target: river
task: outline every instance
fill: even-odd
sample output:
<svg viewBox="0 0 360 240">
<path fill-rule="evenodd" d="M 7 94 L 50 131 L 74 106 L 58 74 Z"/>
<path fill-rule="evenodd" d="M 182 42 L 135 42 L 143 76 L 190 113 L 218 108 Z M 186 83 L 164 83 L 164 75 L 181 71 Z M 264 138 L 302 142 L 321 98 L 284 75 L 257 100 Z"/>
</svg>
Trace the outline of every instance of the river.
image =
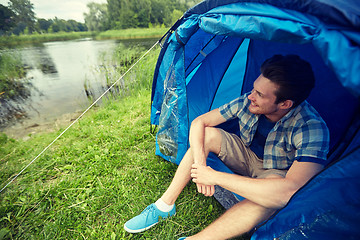
<svg viewBox="0 0 360 240">
<path fill-rule="evenodd" d="M 102 40 L 82 39 L 73 41 L 62 41 L 45 43 L 38 46 L 31 46 L 10 50 L 20 54 L 24 65 L 28 68 L 26 76 L 30 83 L 31 94 L 24 102 L 20 103 L 24 113 L 19 115 L 10 122 L 1 130 L 10 137 L 18 139 L 21 138 L 25 139 L 29 138 L 29 134 L 34 134 L 62 127 L 78 117 L 82 111 L 91 105 L 92 101 L 102 94 L 107 85 L 105 75 L 103 70 L 105 59 L 110 57 L 120 42 L 115 40 Z M 147 49 L 155 43 L 157 39 L 144 39 L 142 40 L 132 40 L 120 41 L 127 47 L 138 45 L 142 46 Z M 90 91 L 92 96 L 88 96 Z"/>
</svg>

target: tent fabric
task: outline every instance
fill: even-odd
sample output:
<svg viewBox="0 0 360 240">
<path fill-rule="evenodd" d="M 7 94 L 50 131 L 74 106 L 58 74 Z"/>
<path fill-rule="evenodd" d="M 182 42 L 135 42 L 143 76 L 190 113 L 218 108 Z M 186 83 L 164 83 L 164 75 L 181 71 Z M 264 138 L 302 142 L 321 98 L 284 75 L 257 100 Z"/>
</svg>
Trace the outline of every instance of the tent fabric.
<svg viewBox="0 0 360 240">
<path fill-rule="evenodd" d="M 326 240 L 333 238 L 325 232 L 327 228 L 334 227 L 333 232 L 340 233 L 351 228 L 355 219 L 348 219 L 349 211 L 359 208 L 358 202 L 353 200 L 359 193 L 355 191 L 352 199 L 348 197 L 354 189 L 358 189 L 359 181 L 354 170 L 360 163 L 358 149 L 360 145 L 359 129 L 360 115 L 360 78 L 358 73 L 360 69 L 360 2 L 353 0 L 236 0 L 206 0 L 187 11 L 165 36 L 154 74 L 152 96 L 151 123 L 160 126 L 156 138 L 156 154 L 178 165 L 189 146 L 188 137 L 191 122 L 198 116 L 222 105 L 252 89 L 252 84 L 260 73 L 259 68 L 263 61 L 275 54 L 296 54 L 311 63 L 316 77 L 316 85 L 308 100 L 320 114 L 329 127 L 331 150 L 328 156 L 329 167 L 293 196 L 288 205 L 262 226 L 254 235 L 253 239 L 302 239 L 308 236 L 327 236 Z M 232 173 L 215 155 L 209 155 L 208 164 L 216 170 Z M 236 120 L 218 126 L 233 133 L 240 133 Z M 338 226 L 330 225 L 329 220 L 343 222 Z M 335 210 L 330 207 L 345 204 L 349 206 Z M 343 184 L 349 185 L 345 195 L 342 191 Z M 356 229 L 348 234 L 359 236 Z M 309 206 L 319 206 L 317 213 Z M 332 195 L 325 201 L 315 201 L 326 197 Z M 331 189 L 341 192 L 332 194 Z"/>
<path fill-rule="evenodd" d="M 280 9 L 273 6 L 251 2 L 239 2 L 214 8 L 206 13 L 192 15 L 184 19 L 182 24 L 176 29 L 175 34 L 170 35 L 167 41 L 168 46 L 165 51 L 161 66 L 154 80 L 154 95 L 153 100 L 151 122 L 161 126 L 166 123 L 159 123 L 164 91 L 163 86 L 167 76 L 174 76 L 168 70 L 173 58 L 172 54 L 184 51 L 185 62 L 177 63 L 180 67 L 174 69 L 180 85 L 182 79 L 188 77 L 182 72 L 185 68 L 187 73 L 196 67 L 202 71 L 196 72 L 197 77 L 206 78 L 207 71 L 201 69 L 211 69 L 211 67 L 201 67 L 203 54 L 209 56 L 218 45 L 228 41 L 232 37 L 243 39 L 247 38 L 253 41 L 267 41 L 290 44 L 285 49 L 283 44 L 279 47 L 284 53 L 293 51 L 291 44 L 304 45 L 309 44 L 310 48 L 304 48 L 300 55 L 310 55 L 310 59 L 319 54 L 323 62 L 329 69 L 329 73 L 334 74 L 341 84 L 357 98 L 360 96 L 360 86 L 357 73 L 360 68 L 360 61 L 352 61 L 351 64 L 344 60 L 344 55 L 349 59 L 360 59 L 360 49 L 343 35 L 342 31 L 332 30 L 335 26 L 331 26 L 330 30 L 326 28 L 323 22 L 313 16 L 286 9 Z M 187 113 L 188 106 L 181 107 L 184 111 L 179 114 L 180 117 L 190 115 L 180 121 L 176 120 L 182 125 L 176 132 L 180 133 L 189 129 L 189 125 L 195 116 L 205 112 L 206 104 L 202 105 L 203 111 Z M 173 160 L 178 164 L 186 148 Z M 256 79 L 255 73 L 246 75 L 252 79 Z M 198 45 L 199 36 L 206 36 Z M 342 126 L 347 127 L 349 120 L 347 118 Z M 340 138 L 339 133 L 333 134 L 336 139 Z M 338 49 L 342 49 L 342 54 L 337 54 Z M 160 142 L 169 140 L 160 138 Z M 185 85 L 183 87 L 184 94 L 186 94 Z M 341 116 L 349 116 L 345 114 L 337 114 Z M 346 32 L 351 32 L 347 26 Z M 331 142 L 336 145 L 336 140 Z M 156 152 L 161 156 L 161 151 Z M 257 55 L 255 59 L 261 59 Z M 220 71 L 218 65 L 216 71 Z M 347 101 L 355 104 L 355 101 Z M 348 109 L 354 109 L 351 105 Z M 354 29 L 353 35 L 357 33 Z M 188 141 L 184 138 L 182 142 Z M 190 106 L 195 106 L 193 102 Z M 270 46 L 267 50 L 273 48 Z M 212 1 L 204 1 L 208 3 Z M 188 59 L 192 59 L 191 63 Z M 232 96 L 231 92 L 228 96 Z"/>
<path fill-rule="evenodd" d="M 253 3 L 240 2 L 229 5 L 218 7 L 205 14 L 191 16 L 176 30 L 177 34 L 172 35 L 171 41 L 177 42 L 178 38 L 183 43 L 187 43 L 188 39 L 199 27 L 205 31 L 218 35 L 222 35 L 246 37 L 253 39 L 258 39 L 301 44 L 311 42 L 329 66 L 337 74 L 339 79 L 350 91 L 354 91 L 356 96 L 360 96 L 360 86 L 357 80 L 357 72 L 360 67 L 360 61 L 353 62 L 350 66 L 343 61 L 343 56 L 349 56 L 353 59 L 360 59 L 360 52 L 357 46 L 353 44 L 352 39 L 348 39 L 343 32 L 351 32 L 346 28 L 341 30 L 330 28 L 326 28 L 322 22 L 313 16 L 285 9 L 280 9 L 270 5 L 265 5 Z M 341 54 L 337 54 L 339 47 L 344 52 Z"/>
<path fill-rule="evenodd" d="M 360 9 L 359 5 L 356 0 L 301 0 L 303 1 L 284 0 L 280 1 L 276 0 L 249 0 L 245 1 L 233 0 L 220 0 L 214 1 L 204 1 L 190 9 L 184 14 L 185 17 L 189 16 L 193 14 L 201 14 L 219 6 L 227 5 L 232 3 L 243 2 L 249 2 L 265 4 L 269 4 L 278 7 L 278 8 L 294 10 L 299 12 L 306 13 L 313 15 L 317 17 L 327 24 L 332 25 L 350 26 L 356 29 L 360 29 Z"/>
<path fill-rule="evenodd" d="M 292 199 L 286 207 L 277 213 L 274 217 L 269 220 L 253 234 L 252 239 L 277 239 L 281 240 L 294 239 L 354 239 L 359 239 L 360 233 L 359 225 L 360 221 L 360 172 L 358 171 L 359 163 L 360 148 L 357 149 L 320 174 L 298 192 Z"/>
</svg>

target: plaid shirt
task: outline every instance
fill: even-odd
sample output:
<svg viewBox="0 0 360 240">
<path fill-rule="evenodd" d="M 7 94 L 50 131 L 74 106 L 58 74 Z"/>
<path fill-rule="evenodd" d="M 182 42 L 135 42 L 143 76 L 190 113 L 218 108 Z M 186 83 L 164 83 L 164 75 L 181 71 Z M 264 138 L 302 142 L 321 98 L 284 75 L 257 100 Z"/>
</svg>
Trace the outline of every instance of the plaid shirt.
<svg viewBox="0 0 360 240">
<path fill-rule="evenodd" d="M 263 167 L 267 169 L 288 169 L 297 158 L 304 157 L 313 157 L 321 160 L 326 161 L 329 148 L 329 132 L 325 123 L 315 109 L 306 101 L 295 108 L 291 110 L 282 118 L 276 123 L 274 127 L 269 133 L 266 140 L 264 151 Z M 250 93 L 244 95 L 219 108 L 222 116 L 227 120 L 238 118 L 240 129 L 240 137 L 246 146 L 250 146 L 258 126 L 259 115 L 255 115 L 249 111 L 249 106 L 251 102 L 247 97 Z"/>
</svg>

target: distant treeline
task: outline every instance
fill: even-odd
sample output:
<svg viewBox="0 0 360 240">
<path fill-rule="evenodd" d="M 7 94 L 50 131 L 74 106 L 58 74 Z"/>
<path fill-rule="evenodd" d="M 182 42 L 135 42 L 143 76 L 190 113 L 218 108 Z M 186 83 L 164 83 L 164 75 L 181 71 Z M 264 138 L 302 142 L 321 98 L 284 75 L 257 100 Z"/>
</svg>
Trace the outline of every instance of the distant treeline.
<svg viewBox="0 0 360 240">
<path fill-rule="evenodd" d="M 33 5 L 30 0 L 9 0 L 8 6 L 0 5 L 0 35 L 17 35 L 39 33 L 73 32 L 94 31 L 104 31 L 112 29 L 120 29 L 135 28 L 139 27 L 144 28 L 155 26 L 169 26 L 175 22 L 188 8 L 193 6 L 203 0 L 107 0 L 107 3 L 102 4 L 91 2 L 87 5 L 89 11 L 84 14 L 85 23 L 78 22 L 74 20 L 65 20 L 56 18 L 50 19 L 36 18 Z"/>
<path fill-rule="evenodd" d="M 92 3 L 88 4 L 89 12 L 85 14 L 85 21 L 89 29 L 94 30 L 124 29 L 128 28 L 145 27 L 150 27 L 154 25 L 162 25 L 169 26 L 173 24 L 188 8 L 193 6 L 197 3 L 203 0 L 107 0 L 107 4 L 100 4 Z M 99 25 L 93 25 L 96 21 Z M 97 16 L 101 16 L 98 19 Z"/>
<path fill-rule="evenodd" d="M 17 35 L 39 33 L 46 33 L 69 32 L 75 32 L 88 31 L 87 26 L 83 23 L 78 22 L 74 20 L 67 20 L 59 19 L 56 17 L 53 19 L 44 19 L 35 17 L 34 8 L 33 4 L 28 0 L 9 0 L 8 6 L 0 5 L 0 35 Z"/>
</svg>

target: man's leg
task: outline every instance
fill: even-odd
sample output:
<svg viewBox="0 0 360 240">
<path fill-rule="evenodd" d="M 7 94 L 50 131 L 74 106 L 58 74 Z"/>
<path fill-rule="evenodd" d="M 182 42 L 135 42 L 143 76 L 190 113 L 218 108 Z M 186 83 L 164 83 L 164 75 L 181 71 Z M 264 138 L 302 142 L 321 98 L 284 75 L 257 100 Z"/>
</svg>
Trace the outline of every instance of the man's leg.
<svg viewBox="0 0 360 240">
<path fill-rule="evenodd" d="M 245 199 L 238 203 L 228 210 L 221 216 L 215 221 L 206 228 L 197 234 L 191 237 L 187 237 L 186 239 L 191 239 L 195 240 L 197 239 L 206 240 L 217 239 L 215 240 L 225 239 L 229 239 L 246 233 L 252 230 L 256 226 L 263 221 L 269 218 L 276 210 L 267 208 Z M 263 178 L 282 178 L 282 176 L 275 174 L 270 174 Z"/>
<path fill-rule="evenodd" d="M 161 198 L 154 203 L 150 205 L 142 212 L 125 223 L 124 228 L 127 232 L 132 233 L 137 233 L 142 232 L 152 227 L 158 223 L 160 217 L 164 219 L 172 216 L 176 213 L 175 204 L 174 204 L 177 198 L 180 194 L 190 179 L 190 175 L 191 167 L 193 161 L 192 155 L 192 151 L 189 149 L 180 164 L 170 185 L 166 191 Z"/>
<path fill-rule="evenodd" d="M 199 233 L 191 237 L 187 237 L 186 239 L 194 239 L 208 240 L 212 239 L 216 240 L 225 239 L 229 239 L 243 234 L 248 232 L 254 228 L 258 224 L 270 217 L 274 213 L 275 209 L 268 209 L 254 203 L 246 199 L 235 205 L 227 211 L 219 218 L 202 231 Z"/>
<path fill-rule="evenodd" d="M 164 202 L 170 205 L 175 203 L 176 200 L 184 188 L 191 179 L 191 168 L 194 160 L 191 148 L 190 148 L 184 156 L 178 168 L 170 185 L 161 198 Z M 221 146 L 221 138 L 222 140 L 221 134 L 218 129 L 210 127 L 205 128 L 205 141 L 204 145 L 205 149 L 205 154 L 206 156 L 211 152 L 218 154 L 220 150 Z"/>
<path fill-rule="evenodd" d="M 184 188 L 191 179 L 190 173 L 191 171 L 191 167 L 193 163 L 193 158 L 191 149 L 188 149 L 188 150 L 184 156 L 177 169 L 173 179 L 171 183 L 167 189 L 164 193 L 161 198 L 166 204 L 170 205 L 174 204 L 176 200 Z"/>
<path fill-rule="evenodd" d="M 193 153 L 191 148 L 189 148 L 179 165 L 174 177 L 171 183 L 168 188 L 159 200 L 154 204 L 149 205 L 140 215 L 136 216 L 125 223 L 124 227 L 127 232 L 134 233 L 141 232 L 146 230 L 158 223 L 159 216 L 163 218 L 166 218 L 175 214 L 175 207 L 174 203 L 184 188 L 191 179 L 191 167 L 194 162 Z M 217 129 L 213 128 L 207 128 L 205 131 L 205 137 L 204 144 L 206 157 L 209 151 L 215 151 L 220 150 L 221 142 L 221 134 Z"/>
</svg>

